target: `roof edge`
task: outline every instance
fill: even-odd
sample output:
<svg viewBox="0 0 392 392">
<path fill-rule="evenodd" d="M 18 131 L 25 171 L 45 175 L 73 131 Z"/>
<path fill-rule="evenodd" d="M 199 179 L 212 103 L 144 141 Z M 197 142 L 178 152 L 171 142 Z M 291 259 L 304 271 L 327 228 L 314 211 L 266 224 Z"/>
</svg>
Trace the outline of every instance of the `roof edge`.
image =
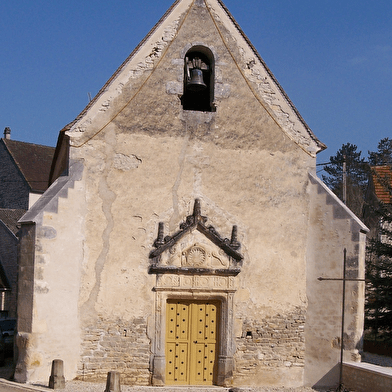
<svg viewBox="0 0 392 392">
<path fill-rule="evenodd" d="M 18 238 L 3 221 L 4 220 L 0 219 L 0 223 L 6 230 L 11 236 L 15 238 L 15 240 L 18 240 Z"/>
<path fill-rule="evenodd" d="M 60 176 L 63 171 L 68 169 L 69 159 L 69 136 L 65 133 L 71 128 L 71 124 L 67 124 L 59 133 L 50 171 L 49 176 L 48 183 L 48 187 Z"/>
<path fill-rule="evenodd" d="M 63 128 L 69 127 L 68 130 L 72 128 L 72 126 L 84 116 L 87 112 L 98 100 L 112 82 L 128 63 L 135 55 L 144 44 L 154 33 L 166 18 L 178 4 L 182 0 L 175 0 L 175 1 L 164 14 L 159 20 L 150 30 L 144 38 L 140 42 L 126 59 L 122 63 L 98 92 L 94 97 L 72 122 Z"/>
<path fill-rule="evenodd" d="M 368 233 L 370 231 L 368 227 L 347 207 L 347 205 L 342 202 L 327 186 L 319 177 L 311 172 L 308 172 L 309 176 L 319 185 L 323 188 L 326 193 L 330 196 L 338 203 L 341 208 L 343 208 L 360 227 L 360 231 L 364 233 Z"/>
<path fill-rule="evenodd" d="M 324 143 L 319 140 L 308 125 L 294 104 L 288 96 L 276 78 L 263 59 L 259 53 L 233 16 L 222 0 L 216 0 L 224 10 L 227 14 L 233 24 L 254 53 L 265 69 L 268 74 L 276 85 L 280 92 L 296 115 L 307 131 L 312 139 L 320 149 L 320 150 L 315 153 L 317 154 L 325 150 L 327 147 Z"/>
<path fill-rule="evenodd" d="M 237 37 L 243 40 L 243 45 L 247 46 L 247 54 L 255 58 L 258 65 L 268 79 L 268 83 L 273 88 L 276 99 L 277 100 L 271 103 L 267 101 L 266 109 L 271 112 L 270 114 L 288 137 L 308 154 L 314 157 L 320 152 L 328 147 L 318 139 L 308 125 L 264 61 L 256 49 L 241 28 L 222 0 L 176 0 L 130 54 L 82 111 L 67 127 L 70 132 L 80 124 L 91 109 L 103 99 L 105 92 L 109 91 L 117 78 L 119 78 L 126 68 L 161 28 L 165 26 L 165 21 L 169 20 L 172 14 L 176 15 L 177 6 L 184 9 L 191 7 L 196 1 L 203 2 L 208 9 L 215 9 L 218 14 L 224 15 L 225 21 L 221 22 L 233 31 L 237 31 Z M 261 99 L 265 101 L 264 92 L 258 90 L 253 93 Z M 248 83 L 253 81 L 246 77 Z M 214 20 L 216 19 L 212 14 L 211 16 Z M 279 109 L 274 109 L 275 105 Z"/>
<path fill-rule="evenodd" d="M 22 170 L 19 163 L 18 163 L 7 145 L 6 140 L 10 140 L 8 139 L 3 139 L 2 137 L 1 141 L 4 144 L 5 148 L 20 174 L 21 177 L 24 182 L 29 189 L 29 193 L 30 192 L 32 191 L 32 187 Z M 20 142 L 23 143 L 27 143 L 25 142 Z"/>
</svg>

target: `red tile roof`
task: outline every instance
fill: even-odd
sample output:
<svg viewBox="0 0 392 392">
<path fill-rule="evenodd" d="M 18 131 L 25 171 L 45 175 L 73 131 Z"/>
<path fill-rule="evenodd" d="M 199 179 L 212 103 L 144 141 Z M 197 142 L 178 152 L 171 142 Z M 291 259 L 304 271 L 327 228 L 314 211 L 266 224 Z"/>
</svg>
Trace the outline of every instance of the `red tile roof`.
<svg viewBox="0 0 392 392">
<path fill-rule="evenodd" d="M 376 166 L 372 168 L 372 174 L 375 194 L 379 200 L 381 200 L 383 203 L 390 204 L 392 203 L 392 191 L 391 193 L 392 185 L 392 170 L 390 166 Z"/>
<path fill-rule="evenodd" d="M 10 154 L 33 192 L 43 193 L 48 188 L 49 176 L 53 157 L 55 149 L 54 147 L 40 145 L 6 139 L 2 139 Z"/>
</svg>

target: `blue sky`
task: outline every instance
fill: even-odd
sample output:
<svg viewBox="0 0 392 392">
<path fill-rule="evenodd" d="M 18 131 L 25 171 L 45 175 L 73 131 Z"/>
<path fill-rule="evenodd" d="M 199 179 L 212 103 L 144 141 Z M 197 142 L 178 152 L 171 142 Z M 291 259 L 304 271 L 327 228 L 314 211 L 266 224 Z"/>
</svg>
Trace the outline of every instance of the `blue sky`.
<svg viewBox="0 0 392 392">
<path fill-rule="evenodd" d="M 325 162 L 346 142 L 354 143 L 367 157 L 367 150 L 376 150 L 379 139 L 392 136 L 392 0 L 386 0 L 308 0 L 277 0 L 273 1 L 255 0 L 226 0 L 225 3 L 317 137 L 329 147 L 326 151 L 319 154 L 318 161 Z M 9 1 L 1 0 L 0 5 L 1 22 L 0 133 L 7 126 L 12 128 L 12 139 L 54 146 L 60 129 L 75 118 L 88 103 L 88 93 L 94 96 L 170 6 L 173 0 L 114 0 L 110 2 L 101 0 L 15 0 Z"/>
</svg>

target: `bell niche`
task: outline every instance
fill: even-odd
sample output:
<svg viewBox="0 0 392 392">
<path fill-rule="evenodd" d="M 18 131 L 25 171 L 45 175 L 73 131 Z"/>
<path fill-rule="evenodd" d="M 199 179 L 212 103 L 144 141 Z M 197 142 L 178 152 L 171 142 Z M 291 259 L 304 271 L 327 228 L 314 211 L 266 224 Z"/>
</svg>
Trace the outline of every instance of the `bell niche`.
<svg viewBox="0 0 392 392">
<path fill-rule="evenodd" d="M 183 108 L 185 110 L 202 111 L 209 112 L 216 111 L 213 104 L 214 96 L 214 58 L 210 49 L 202 46 L 194 46 L 187 53 L 184 60 L 184 93 L 181 99 Z"/>
</svg>

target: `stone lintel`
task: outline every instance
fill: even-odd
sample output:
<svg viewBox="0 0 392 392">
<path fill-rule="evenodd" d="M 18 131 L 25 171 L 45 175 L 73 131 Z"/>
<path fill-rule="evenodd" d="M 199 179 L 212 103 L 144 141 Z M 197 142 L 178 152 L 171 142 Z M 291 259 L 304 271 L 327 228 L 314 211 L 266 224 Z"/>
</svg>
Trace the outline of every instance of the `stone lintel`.
<svg viewBox="0 0 392 392">
<path fill-rule="evenodd" d="M 188 275 L 208 275 L 229 276 L 237 276 L 242 270 L 238 268 L 224 269 L 220 269 L 198 268 L 174 267 L 168 266 L 158 266 L 154 265 L 149 267 L 149 274 L 174 274 L 181 275 L 179 274 Z"/>
</svg>

